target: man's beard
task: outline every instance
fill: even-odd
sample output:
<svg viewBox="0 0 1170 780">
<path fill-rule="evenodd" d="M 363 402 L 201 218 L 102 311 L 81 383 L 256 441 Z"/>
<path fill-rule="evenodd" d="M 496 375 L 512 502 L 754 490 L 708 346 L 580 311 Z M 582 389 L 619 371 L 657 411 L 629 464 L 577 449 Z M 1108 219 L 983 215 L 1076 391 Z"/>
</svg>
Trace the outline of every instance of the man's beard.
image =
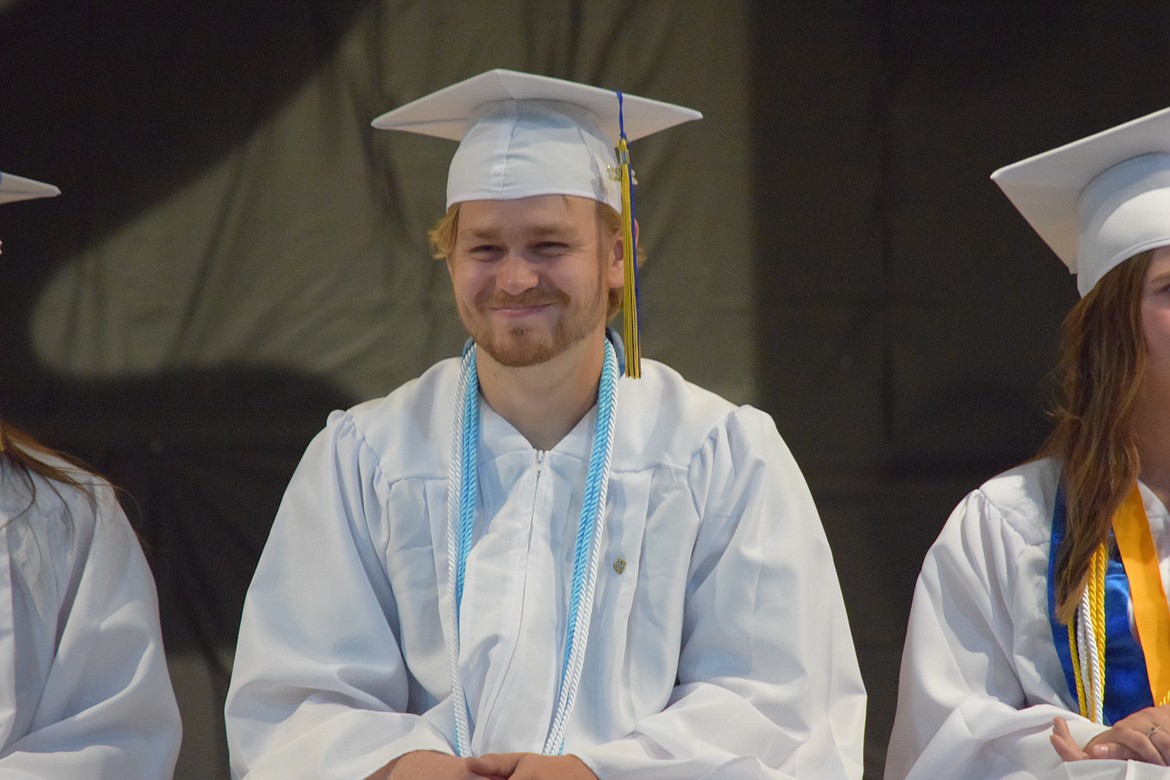
<svg viewBox="0 0 1170 780">
<path fill-rule="evenodd" d="M 500 293 L 485 295 L 475 301 L 475 319 L 461 315 L 465 325 L 478 347 L 501 365 L 514 368 L 540 365 L 562 354 L 569 348 L 594 332 L 600 319 L 604 319 L 604 309 L 600 307 L 606 293 L 599 285 L 597 293 L 588 303 L 574 305 L 569 295 L 560 290 L 530 290 L 516 296 Z M 500 305 L 516 307 L 549 305 L 559 309 L 561 316 L 556 319 L 549 331 L 523 324 L 488 326 L 489 318 L 487 314 L 491 307 Z"/>
</svg>

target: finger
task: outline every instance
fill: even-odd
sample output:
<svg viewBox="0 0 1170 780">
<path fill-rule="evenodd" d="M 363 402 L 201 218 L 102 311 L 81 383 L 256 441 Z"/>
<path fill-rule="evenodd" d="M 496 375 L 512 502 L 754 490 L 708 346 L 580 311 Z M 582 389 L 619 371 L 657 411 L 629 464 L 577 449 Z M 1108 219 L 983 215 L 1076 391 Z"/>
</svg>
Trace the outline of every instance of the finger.
<svg viewBox="0 0 1170 780">
<path fill-rule="evenodd" d="M 1064 761 L 1074 761 L 1086 759 L 1089 757 L 1080 747 L 1072 736 L 1066 721 L 1059 717 L 1054 719 L 1053 732 L 1050 736 L 1050 742 L 1059 756 Z"/>
<path fill-rule="evenodd" d="M 1122 760 L 1139 760 L 1152 764 L 1162 766 L 1166 765 L 1159 750 L 1152 743 L 1144 731 L 1139 731 L 1129 727 L 1123 728 L 1115 727 L 1109 732 L 1109 737 L 1097 744 L 1090 743 L 1092 748 L 1088 753 L 1095 758 L 1108 758 Z"/>
<path fill-rule="evenodd" d="M 1124 745 L 1116 742 L 1103 742 L 1086 746 L 1085 750 L 1089 757 L 1095 759 L 1136 760 L 1144 760 L 1142 757 Z"/>
<path fill-rule="evenodd" d="M 1051 744 L 1061 760 L 1067 762 L 1082 760 L 1088 757 L 1076 745 L 1071 745 L 1054 734 L 1049 737 Z"/>
<path fill-rule="evenodd" d="M 1133 732 L 1133 738 L 1122 743 L 1131 745 L 1134 750 L 1142 755 L 1144 760 L 1150 763 L 1164 766 L 1168 763 L 1162 752 L 1153 740 L 1160 735 L 1157 727 L 1148 729 L 1143 726 Z"/>
<path fill-rule="evenodd" d="M 1147 732 L 1147 737 L 1151 743 L 1160 754 L 1164 765 L 1170 765 L 1170 733 L 1164 727 L 1158 726 L 1151 733 Z"/>
<path fill-rule="evenodd" d="M 508 777 L 514 772 L 523 753 L 497 753 L 467 758 L 467 768 L 474 773 L 482 775 Z"/>
<path fill-rule="evenodd" d="M 489 771 L 478 771 L 469 764 L 466 767 L 468 780 L 509 780 L 511 774 L 499 774 Z"/>
</svg>

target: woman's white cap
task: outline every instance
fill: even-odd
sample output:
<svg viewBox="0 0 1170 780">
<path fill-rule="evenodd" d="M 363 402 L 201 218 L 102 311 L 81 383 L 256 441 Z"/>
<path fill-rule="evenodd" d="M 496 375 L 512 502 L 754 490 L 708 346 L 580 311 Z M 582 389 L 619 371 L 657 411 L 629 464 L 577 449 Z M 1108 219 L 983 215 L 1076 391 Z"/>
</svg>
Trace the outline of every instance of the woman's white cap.
<svg viewBox="0 0 1170 780">
<path fill-rule="evenodd" d="M 534 74 L 495 69 L 447 87 L 379 116 L 372 123 L 375 128 L 406 131 L 461 141 L 450 165 L 447 190 L 447 207 L 462 201 L 482 199 L 505 200 L 548 194 L 577 195 L 604 202 L 621 212 L 620 188 L 614 174 L 617 162 L 614 150 L 620 136 L 618 92 Z M 623 93 L 620 109 L 628 142 L 702 116 L 699 111 Z"/>
<path fill-rule="evenodd" d="M 1077 288 L 1084 297 L 1105 274 L 1120 263 L 1144 251 L 1170 245 L 1170 108 L 1162 110 L 997 170 L 991 177 L 1046 243 L 1077 276 Z"/>
<path fill-rule="evenodd" d="M 0 203 L 5 203 L 23 200 L 55 196 L 60 194 L 60 190 L 56 186 L 6 173 L 0 172 Z"/>
</svg>

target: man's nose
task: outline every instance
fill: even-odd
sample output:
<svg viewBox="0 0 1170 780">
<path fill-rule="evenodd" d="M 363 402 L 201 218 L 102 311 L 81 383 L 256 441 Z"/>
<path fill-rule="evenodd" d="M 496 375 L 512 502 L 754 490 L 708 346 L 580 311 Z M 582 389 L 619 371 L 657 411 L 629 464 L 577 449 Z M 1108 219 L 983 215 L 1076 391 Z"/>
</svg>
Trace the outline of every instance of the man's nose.
<svg viewBox="0 0 1170 780">
<path fill-rule="evenodd" d="M 497 274 L 497 286 L 510 294 L 516 294 L 532 288 L 537 284 L 538 276 L 533 265 L 521 253 L 510 251 L 501 259 Z"/>
</svg>

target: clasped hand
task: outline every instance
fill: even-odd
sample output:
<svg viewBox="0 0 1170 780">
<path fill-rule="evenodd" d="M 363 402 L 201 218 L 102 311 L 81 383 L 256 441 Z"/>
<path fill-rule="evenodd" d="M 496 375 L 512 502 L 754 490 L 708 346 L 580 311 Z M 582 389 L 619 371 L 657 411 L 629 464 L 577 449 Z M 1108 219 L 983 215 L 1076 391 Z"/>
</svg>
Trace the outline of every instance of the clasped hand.
<svg viewBox="0 0 1170 780">
<path fill-rule="evenodd" d="M 530 753 L 509 753 L 491 754 L 470 758 L 463 758 L 431 751 L 414 751 L 394 760 L 370 776 L 366 780 L 599 780 L 575 755 L 547 756 Z"/>
<path fill-rule="evenodd" d="M 1161 766 L 1170 766 L 1170 706 L 1157 706 L 1143 709 L 1126 717 L 1092 739 L 1081 749 L 1072 737 L 1065 719 L 1055 718 L 1050 740 L 1060 757 L 1066 761 L 1097 759 L 1135 760 Z"/>
</svg>

